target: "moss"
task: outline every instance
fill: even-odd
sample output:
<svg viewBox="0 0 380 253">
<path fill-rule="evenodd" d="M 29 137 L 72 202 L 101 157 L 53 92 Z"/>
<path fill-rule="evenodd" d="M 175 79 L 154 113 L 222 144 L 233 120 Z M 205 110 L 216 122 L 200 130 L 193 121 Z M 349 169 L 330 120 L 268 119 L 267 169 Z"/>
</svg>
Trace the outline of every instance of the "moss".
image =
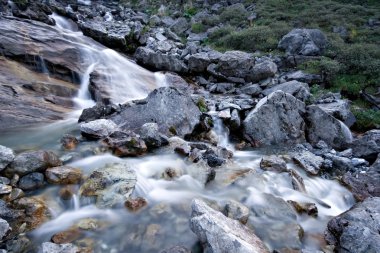
<svg viewBox="0 0 380 253">
<path fill-rule="evenodd" d="M 205 26 L 201 23 L 194 23 L 194 25 L 193 23 L 191 27 L 192 31 L 192 32 L 197 33 L 201 33 L 206 31 L 207 30 Z"/>
<path fill-rule="evenodd" d="M 205 100 L 202 96 L 202 98 L 199 98 L 197 102 L 197 105 L 200 111 L 203 112 L 207 112 L 208 110 L 208 108 Z"/>
<path fill-rule="evenodd" d="M 169 132 L 173 135 L 177 135 L 177 132 L 175 127 L 173 126 L 172 125 L 169 129 Z"/>
</svg>

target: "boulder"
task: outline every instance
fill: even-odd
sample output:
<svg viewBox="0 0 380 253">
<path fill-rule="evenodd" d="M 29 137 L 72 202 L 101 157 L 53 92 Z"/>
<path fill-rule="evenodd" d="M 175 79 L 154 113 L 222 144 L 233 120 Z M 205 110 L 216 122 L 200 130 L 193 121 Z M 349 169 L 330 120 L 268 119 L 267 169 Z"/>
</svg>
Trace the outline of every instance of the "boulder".
<svg viewBox="0 0 380 253">
<path fill-rule="evenodd" d="M 188 62 L 189 71 L 197 73 L 201 73 L 206 71 L 210 63 L 211 65 L 211 61 L 207 53 L 205 52 L 201 52 L 199 53 L 193 54 L 189 57 Z"/>
<path fill-rule="evenodd" d="M 255 64 L 255 60 L 251 54 L 239 51 L 228 51 L 221 55 L 215 67 L 216 74 L 218 74 L 225 77 L 246 78 L 250 75 L 253 68 Z"/>
<path fill-rule="evenodd" d="M 198 237 L 201 242 L 205 247 L 205 251 L 210 252 L 219 253 L 223 252 L 260 253 L 269 252 L 263 242 L 250 230 L 239 222 L 224 216 L 223 214 L 213 209 L 201 200 L 196 199 L 192 201 L 192 217 L 190 221 L 190 226 L 192 230 Z"/>
<path fill-rule="evenodd" d="M 284 159 L 278 156 L 272 155 L 263 157 L 260 163 L 260 168 L 264 170 L 273 171 L 278 172 L 279 173 L 288 171 L 286 163 Z"/>
<path fill-rule="evenodd" d="M 323 32 L 318 29 L 293 29 L 281 39 L 277 48 L 285 50 L 287 54 L 294 55 L 312 56 L 319 55 L 323 52 L 327 45 L 327 39 Z"/>
<path fill-rule="evenodd" d="M 179 35 L 183 35 L 184 32 L 189 29 L 190 26 L 186 19 L 187 18 L 182 17 L 177 19 L 176 19 L 172 25 L 171 24 L 170 29 L 174 32 Z"/>
<path fill-rule="evenodd" d="M 40 151 L 30 151 L 24 152 L 16 156 L 14 160 L 8 167 L 5 171 L 6 174 L 10 176 L 17 174 L 21 176 L 34 172 L 44 172 L 47 168 L 54 167 L 62 165 L 62 162 L 56 154 L 50 151 L 38 150 Z"/>
<path fill-rule="evenodd" d="M 380 130 L 376 129 L 368 131 L 362 136 L 361 136 L 354 140 L 351 146 L 352 147 L 353 155 L 356 157 L 361 157 L 371 161 L 374 161 L 376 158 L 378 153 L 380 153 Z"/>
<path fill-rule="evenodd" d="M 192 251 L 182 246 L 174 246 L 172 247 L 171 247 L 160 252 L 161 253 L 191 253 Z"/>
<path fill-rule="evenodd" d="M 57 244 L 49 242 L 46 242 L 42 244 L 42 253 L 79 253 L 80 251 L 78 247 L 70 243 L 62 244 Z"/>
<path fill-rule="evenodd" d="M 2 240 L 8 233 L 11 228 L 10 227 L 10 226 L 6 220 L 0 218 L 0 241 L 2 241 Z"/>
<path fill-rule="evenodd" d="M 291 81 L 283 83 L 282 83 L 273 87 L 266 89 L 262 92 L 266 96 L 275 91 L 282 91 L 284 92 L 292 95 L 298 99 L 304 102 L 308 100 L 311 96 L 310 91 L 308 84 L 299 82 L 297 81 Z"/>
<path fill-rule="evenodd" d="M 106 105 L 102 103 L 98 103 L 94 106 L 89 108 L 84 109 L 81 114 L 79 118 L 78 122 L 87 122 L 92 121 L 98 119 L 105 118 L 118 110 L 119 108 L 115 105 L 109 104 L 111 105 Z"/>
<path fill-rule="evenodd" d="M 322 78 L 321 76 L 316 74 L 312 74 L 306 73 L 300 70 L 298 71 L 287 73 L 283 76 L 282 76 L 286 81 L 290 81 L 294 80 L 300 82 L 306 83 L 311 85 L 312 84 L 320 83 L 322 82 Z"/>
<path fill-rule="evenodd" d="M 330 146 L 336 149 L 341 150 L 347 148 L 352 142 L 353 138 L 351 132 L 347 126 L 342 122 L 333 117 L 315 105 L 312 105 L 307 107 L 306 119 L 307 123 L 307 127 L 306 132 L 308 141 L 313 145 L 315 145 L 322 140 Z"/>
<path fill-rule="evenodd" d="M 242 224 L 246 224 L 248 220 L 250 212 L 249 208 L 242 204 L 238 202 L 233 200 L 229 200 L 226 204 L 223 211 L 224 215 L 232 219 L 240 221 Z"/>
<path fill-rule="evenodd" d="M 61 139 L 60 141 L 62 145 L 62 147 L 66 150 L 71 150 L 75 149 L 79 142 L 79 140 L 74 136 L 69 134 L 65 134 Z"/>
<path fill-rule="evenodd" d="M 304 133 L 305 125 L 302 115 L 305 111 L 305 104 L 291 95 L 277 90 L 259 101 L 254 110 L 250 112 L 244 121 L 244 133 L 246 138 L 254 145 L 266 145 L 297 142 L 303 142 L 305 139 Z"/>
<path fill-rule="evenodd" d="M 325 238 L 329 244 L 334 245 L 337 252 L 356 253 L 380 252 L 380 236 L 379 232 L 380 228 L 380 197 L 369 197 L 362 202 L 355 205 L 348 211 L 336 217 L 329 221 L 325 234 Z"/>
<path fill-rule="evenodd" d="M 240 88 L 239 87 L 239 92 L 242 93 L 247 94 L 251 96 L 257 96 L 262 93 L 262 88 L 258 85 L 260 84 L 249 84 L 244 86 Z"/>
<path fill-rule="evenodd" d="M 277 73 L 277 65 L 273 62 L 269 60 L 266 60 L 262 62 L 255 65 L 254 66 L 248 75 L 246 79 L 247 81 L 256 82 L 260 81 L 267 78 L 272 77 Z"/>
<path fill-rule="evenodd" d="M 33 172 L 22 177 L 18 183 L 18 187 L 23 190 L 26 191 L 35 190 L 40 188 L 44 186 L 44 175 L 41 173 L 37 172 Z"/>
<path fill-rule="evenodd" d="M 132 105 L 123 107 L 120 112 L 111 116 L 110 119 L 120 126 L 121 129 L 129 130 L 138 132 L 138 131 L 145 123 L 157 123 L 159 127 L 159 131 L 167 136 L 176 135 L 183 137 L 188 134 L 192 133 L 195 127 L 199 122 L 201 114 L 198 108 L 189 95 L 180 92 L 176 89 L 172 87 L 163 87 L 155 90 L 149 94 L 147 98 Z"/>
<path fill-rule="evenodd" d="M 91 121 L 87 123 L 82 123 L 80 126 L 80 130 L 82 135 L 88 138 L 93 139 L 101 139 L 106 137 L 118 130 L 118 125 L 113 122 L 112 120 L 103 119 L 99 119 L 97 120 Z"/>
<path fill-rule="evenodd" d="M 111 134 L 105 139 L 104 138 L 104 143 L 112 150 L 114 154 L 121 157 L 134 156 L 138 156 L 143 154 L 147 151 L 147 147 L 145 143 L 141 138 L 141 137 L 132 132 L 115 131 Z"/>
<path fill-rule="evenodd" d="M 17 1 L 15 6 L 12 8 L 12 12 L 13 16 L 28 19 L 39 21 L 45 23 L 49 25 L 55 25 L 55 20 L 48 15 L 52 15 L 52 10 L 46 5 L 42 3 L 36 2 L 30 2 L 26 4 L 22 4 L 22 1 Z"/>
<path fill-rule="evenodd" d="M 164 145 L 169 145 L 168 138 L 159 132 L 159 128 L 157 123 L 145 123 L 141 128 L 139 133 L 141 137 L 144 141 L 148 148 L 156 148 L 160 147 Z"/>
<path fill-rule="evenodd" d="M 350 105 L 348 100 L 339 99 L 335 99 L 335 100 L 329 103 L 321 103 L 317 102 L 317 106 L 319 107 L 327 113 L 336 118 L 340 120 L 344 123 L 349 127 L 350 127 L 356 122 L 356 118 L 350 110 Z"/>
<path fill-rule="evenodd" d="M 8 164 L 9 164 L 14 160 L 15 156 L 15 155 L 12 149 L 8 148 L 4 146 L 0 145 L 0 171 L 4 170 Z"/>
<path fill-rule="evenodd" d="M 52 184 L 78 184 L 81 182 L 82 176 L 82 172 L 80 169 L 74 168 L 67 166 L 58 166 L 60 167 L 56 167 L 50 168 L 45 171 L 45 175 L 47 179 L 48 182 Z"/>
<path fill-rule="evenodd" d="M 136 174 L 134 170 L 130 168 L 128 164 L 122 163 L 112 164 L 107 165 L 101 169 L 98 169 L 91 173 L 89 177 L 83 183 L 79 190 L 80 197 L 95 197 L 97 206 L 103 208 L 111 207 L 118 204 L 122 204 L 126 201 L 133 191 L 137 180 Z"/>
<path fill-rule="evenodd" d="M 314 154 L 307 150 L 301 150 L 303 151 L 296 152 L 291 155 L 294 161 L 308 173 L 312 175 L 317 175 L 322 167 L 324 160 L 323 158 Z"/>
</svg>

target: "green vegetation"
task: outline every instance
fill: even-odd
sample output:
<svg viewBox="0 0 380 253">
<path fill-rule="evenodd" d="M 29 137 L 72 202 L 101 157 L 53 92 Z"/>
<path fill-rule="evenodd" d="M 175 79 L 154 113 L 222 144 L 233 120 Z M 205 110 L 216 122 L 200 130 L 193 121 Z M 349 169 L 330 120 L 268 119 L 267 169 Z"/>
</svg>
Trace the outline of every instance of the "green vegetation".
<svg viewBox="0 0 380 253">
<path fill-rule="evenodd" d="M 369 130 L 375 128 L 380 128 L 380 110 L 368 109 L 353 108 L 352 112 L 355 116 L 357 121 L 356 122 L 354 126 L 354 129 L 361 131 Z"/>
<path fill-rule="evenodd" d="M 197 33 L 201 33 L 206 31 L 206 27 L 201 23 L 194 23 L 191 28 L 192 30 L 192 32 Z"/>
<path fill-rule="evenodd" d="M 197 102 L 197 105 L 200 111 L 203 112 L 207 112 L 208 110 L 208 108 L 205 100 L 202 96 Z"/>
</svg>

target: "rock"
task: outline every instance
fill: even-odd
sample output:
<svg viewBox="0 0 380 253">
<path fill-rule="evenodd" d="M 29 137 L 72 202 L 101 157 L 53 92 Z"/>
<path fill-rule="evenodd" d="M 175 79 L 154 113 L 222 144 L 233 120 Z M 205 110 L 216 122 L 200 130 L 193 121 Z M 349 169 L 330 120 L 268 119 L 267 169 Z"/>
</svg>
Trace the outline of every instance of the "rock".
<svg viewBox="0 0 380 253">
<path fill-rule="evenodd" d="M 138 197 L 134 199 L 130 198 L 125 202 L 125 206 L 129 211 L 136 212 L 140 210 L 146 206 L 147 206 L 148 203 L 146 199 L 141 197 Z"/>
<path fill-rule="evenodd" d="M 183 173 L 182 169 L 178 168 L 172 168 L 168 167 L 170 168 L 166 168 L 164 172 L 162 173 L 161 178 L 164 178 L 166 180 L 172 180 L 176 178 L 178 178 L 183 175 Z"/>
<path fill-rule="evenodd" d="M 277 65 L 273 62 L 269 60 L 266 60 L 262 62 L 257 64 L 256 64 L 250 72 L 246 79 L 247 81 L 256 82 L 272 77 L 277 73 Z"/>
<path fill-rule="evenodd" d="M 275 91 L 282 91 L 284 92 L 292 95 L 298 99 L 304 102 L 308 100 L 311 96 L 310 91 L 308 84 L 299 82 L 297 81 L 290 81 L 288 82 L 282 83 L 273 87 L 263 90 L 263 94 L 267 96 L 268 95 Z"/>
<path fill-rule="evenodd" d="M 298 213 L 302 214 L 303 213 L 307 213 L 305 214 L 315 217 L 319 216 L 318 215 L 318 210 L 316 204 L 312 203 L 301 203 L 294 201 L 290 200 L 286 201 L 293 206 Z"/>
<path fill-rule="evenodd" d="M 93 121 L 97 119 L 105 118 L 115 112 L 119 109 L 116 105 L 110 104 L 106 105 L 101 103 L 97 103 L 95 106 L 88 108 L 84 109 L 81 114 L 79 118 L 78 122 L 86 122 Z"/>
<path fill-rule="evenodd" d="M 67 134 L 65 134 L 61 139 L 60 141 L 62 145 L 62 147 L 66 150 L 71 150 L 75 149 L 78 143 L 79 143 L 78 139 L 74 136 Z"/>
<path fill-rule="evenodd" d="M 305 104 L 291 95 L 281 91 L 277 91 L 260 100 L 255 109 L 250 112 L 244 121 L 244 133 L 246 138 L 254 145 L 267 145 L 294 142 L 303 142 L 305 139 L 304 133 L 305 123 L 301 116 L 305 110 Z M 269 128 L 266 126 L 272 126 Z"/>
<path fill-rule="evenodd" d="M 36 197 L 24 197 L 13 201 L 13 205 L 16 210 L 22 210 L 25 212 L 25 216 L 17 220 L 20 225 L 26 222 L 26 231 L 32 230 L 40 226 L 49 219 L 50 212 L 45 202 L 42 198 Z"/>
<path fill-rule="evenodd" d="M 267 156 L 263 157 L 260 163 L 260 168 L 264 170 L 273 171 L 281 173 L 281 172 L 285 172 L 288 170 L 287 167 L 286 162 L 281 157 L 273 155 L 269 155 L 271 156 Z"/>
<path fill-rule="evenodd" d="M 22 211 L 12 209 L 10 205 L 6 202 L 4 200 L 0 199 L 0 218 L 9 221 L 14 221 L 21 218 L 25 215 Z"/>
<path fill-rule="evenodd" d="M 246 86 L 242 86 L 244 87 L 239 88 L 239 92 L 242 93 L 247 94 L 251 96 L 258 96 L 262 91 L 261 87 L 257 84 L 249 84 Z"/>
<path fill-rule="evenodd" d="M 80 238 L 82 234 L 78 227 L 71 227 L 67 229 L 67 230 L 59 232 L 53 235 L 51 239 L 52 242 L 57 244 L 61 244 L 70 243 Z"/>
<path fill-rule="evenodd" d="M 105 139 L 104 138 L 104 143 L 112 150 L 114 154 L 121 157 L 132 156 L 138 156 L 143 154 L 147 151 L 147 147 L 144 141 L 137 135 L 132 132 L 128 132 L 116 131 L 111 134 Z"/>
<path fill-rule="evenodd" d="M 314 154 L 309 151 L 305 150 L 302 150 L 302 151 L 292 154 L 292 157 L 295 162 L 307 172 L 311 174 L 312 175 L 317 175 L 322 167 L 324 160 L 322 157 L 314 155 Z"/>
<path fill-rule="evenodd" d="M 192 133 L 195 127 L 199 122 L 201 114 L 198 108 L 189 95 L 180 92 L 176 89 L 172 87 L 166 87 L 157 89 L 150 93 L 147 98 L 139 103 L 129 106 L 123 107 L 120 113 L 113 115 L 110 119 L 120 126 L 122 129 L 135 131 L 139 129 L 146 123 L 157 123 L 159 127 L 159 131 L 167 136 L 176 135 L 183 137 L 188 134 Z"/>
<path fill-rule="evenodd" d="M 289 169 L 288 173 L 291 179 L 291 182 L 294 190 L 304 193 L 306 193 L 306 189 L 303 178 L 302 177 L 298 172 L 292 169 Z"/>
<path fill-rule="evenodd" d="M 24 152 L 16 156 L 14 160 L 8 167 L 5 171 L 6 174 L 10 176 L 17 174 L 21 176 L 34 172 L 44 172 L 47 168 L 54 167 L 62 165 L 62 163 L 58 156 L 54 152 L 49 151 L 38 150 L 40 151 L 30 151 Z"/>
<path fill-rule="evenodd" d="M 260 253 L 269 252 L 262 241 L 250 230 L 239 222 L 226 217 L 221 213 L 213 209 L 201 200 L 196 199 L 192 201 L 192 217 L 190 221 L 190 226 L 192 230 L 198 237 L 207 252 L 245 252 Z"/>
<path fill-rule="evenodd" d="M 201 52 L 199 53 L 193 54 L 189 57 L 188 62 L 189 71 L 197 73 L 202 73 L 206 71 L 210 63 L 211 65 L 211 61 L 207 53 L 205 52 Z"/>
<path fill-rule="evenodd" d="M 280 41 L 277 48 L 285 50 L 287 54 L 294 55 L 298 55 L 311 56 L 320 55 L 327 46 L 327 39 L 325 35 L 318 29 L 294 29 L 284 36 Z"/>
<path fill-rule="evenodd" d="M 8 164 L 9 164 L 14 160 L 15 156 L 15 155 L 12 149 L 8 148 L 4 146 L 0 145 L 0 171 L 4 170 Z"/>
<path fill-rule="evenodd" d="M 159 253 L 191 253 L 192 251 L 182 246 L 175 246 L 170 248 L 169 248 L 162 251 Z"/>
<path fill-rule="evenodd" d="M 186 19 L 187 18 L 182 17 L 177 19 L 176 19 L 172 25 L 171 24 L 170 29 L 174 32 L 179 35 L 183 35 L 184 32 L 188 29 L 189 29 L 189 24 Z"/>
<path fill-rule="evenodd" d="M 56 167 L 50 168 L 45 171 L 45 175 L 47 179 L 48 182 L 52 184 L 79 184 L 81 181 L 82 177 L 82 173 L 80 169 L 74 168 L 67 166 L 59 166 L 61 167 Z"/>
<path fill-rule="evenodd" d="M 229 123 L 229 127 L 232 131 L 237 130 L 240 128 L 241 124 L 241 120 L 239 115 L 238 110 L 234 109 L 233 111 L 232 109 L 231 117 Z"/>
<path fill-rule="evenodd" d="M 249 212 L 249 208 L 242 204 L 236 201 L 230 200 L 226 203 L 223 213 L 226 214 L 224 215 L 232 219 L 240 221 L 242 224 L 246 224 L 248 220 L 250 211 Z"/>
<path fill-rule="evenodd" d="M 340 120 L 344 123 L 349 127 L 350 127 L 356 122 L 356 118 L 350 110 L 350 105 L 348 101 L 346 100 L 338 99 L 333 102 L 327 103 L 319 103 L 317 102 L 318 107 L 319 107 L 324 111 L 334 117 Z"/>
<path fill-rule="evenodd" d="M 117 125 L 111 120 L 103 119 L 99 119 L 97 120 L 91 121 L 87 123 L 82 123 L 80 126 L 80 130 L 82 135 L 88 138 L 95 139 L 101 139 L 106 137 L 118 130 L 118 125 Z"/>
<path fill-rule="evenodd" d="M 42 253 L 78 253 L 80 252 L 79 248 L 74 245 L 70 243 L 62 244 L 57 244 L 49 242 L 44 242 L 42 245 Z"/>
<path fill-rule="evenodd" d="M 286 81 L 290 81 L 294 80 L 300 82 L 306 83 L 311 85 L 312 84 L 318 83 L 322 82 L 322 78 L 320 75 L 304 73 L 303 71 L 299 70 L 300 71 L 290 72 L 292 73 L 287 73 L 283 76 Z"/>
<path fill-rule="evenodd" d="M 348 211 L 334 218 L 328 223 L 326 232 L 325 233 L 325 238 L 330 245 L 335 245 L 335 249 L 339 252 L 355 253 L 376 252 L 380 252 L 380 236 L 379 232 L 380 224 L 380 197 L 369 197 L 362 202 L 355 205 Z"/>
<path fill-rule="evenodd" d="M 0 241 L 7 235 L 10 229 L 10 227 L 7 221 L 3 219 L 0 218 Z"/>
<path fill-rule="evenodd" d="M 215 65 L 215 70 L 217 75 L 221 75 L 225 77 L 230 77 L 241 78 L 246 79 L 250 75 L 255 62 L 251 54 L 239 51 L 227 51 L 220 57 L 216 66 Z"/>
<path fill-rule="evenodd" d="M 137 62 L 146 66 L 153 68 L 157 70 L 164 70 L 176 72 L 181 73 L 188 73 L 188 68 L 185 63 L 176 56 L 172 54 L 165 54 L 158 51 L 155 51 L 149 48 L 145 47 L 138 47 L 134 55 Z"/>
<path fill-rule="evenodd" d="M 55 20 L 48 16 L 52 14 L 52 13 L 51 9 L 46 5 L 42 3 L 34 2 L 35 3 L 32 2 L 27 4 L 27 6 L 25 6 L 21 3 L 16 3 L 16 7 L 12 8 L 12 12 L 13 16 L 17 17 L 39 21 L 40 21 L 49 25 L 55 25 Z"/>
<path fill-rule="evenodd" d="M 13 188 L 9 195 L 6 198 L 7 201 L 10 202 L 11 202 L 17 199 L 21 198 L 25 196 L 25 194 L 21 189 L 17 188 Z"/>
<path fill-rule="evenodd" d="M 370 161 L 374 161 L 376 158 L 378 153 L 380 153 L 380 130 L 375 129 L 373 130 L 367 131 L 364 135 L 354 140 L 351 146 L 353 151 L 353 155 L 356 157 L 361 157 L 366 159 Z"/>
<path fill-rule="evenodd" d="M 168 138 L 159 132 L 159 128 L 157 123 L 145 123 L 141 128 L 139 133 L 141 137 L 144 141 L 148 148 L 157 148 L 169 144 L 168 139 Z"/>
<path fill-rule="evenodd" d="M 40 188 L 44 186 L 44 176 L 42 173 L 36 172 L 32 172 L 34 173 L 31 173 L 22 177 L 21 178 L 18 184 L 18 187 L 23 190 L 26 191 L 35 190 Z"/>
<path fill-rule="evenodd" d="M 225 164 L 226 160 L 218 156 L 212 149 L 208 149 L 202 156 L 203 159 L 207 161 L 208 166 L 212 167 L 216 167 L 221 166 L 224 162 Z"/>
<path fill-rule="evenodd" d="M 96 205 L 102 208 L 112 207 L 113 206 L 122 203 L 124 203 L 133 191 L 137 180 L 135 171 L 128 166 L 127 164 L 123 163 L 115 164 L 106 165 L 104 168 L 96 170 L 90 174 L 89 178 L 85 180 L 79 190 L 80 196 L 85 197 L 96 197 Z"/>
<path fill-rule="evenodd" d="M 174 151 L 182 155 L 186 155 L 185 156 L 189 155 L 191 150 L 191 146 L 184 140 L 180 138 L 175 136 L 176 137 L 173 137 L 169 138 L 169 143 L 170 147 L 174 149 Z"/>
<path fill-rule="evenodd" d="M 352 136 L 351 132 L 346 125 L 341 122 L 325 112 L 316 105 L 312 105 L 307 107 L 307 112 L 306 117 L 308 128 L 307 126 L 306 132 L 308 141 L 313 145 L 317 144 L 321 140 L 322 140 L 332 147 L 336 149 L 341 150 L 348 147 L 352 142 Z"/>
<path fill-rule="evenodd" d="M 0 195 L 8 194 L 12 192 L 12 186 L 3 184 L 0 184 Z"/>
<path fill-rule="evenodd" d="M 73 195 L 77 192 L 77 188 L 76 185 L 65 185 L 60 189 L 58 194 L 60 198 L 64 200 L 68 200 L 72 199 Z"/>
</svg>

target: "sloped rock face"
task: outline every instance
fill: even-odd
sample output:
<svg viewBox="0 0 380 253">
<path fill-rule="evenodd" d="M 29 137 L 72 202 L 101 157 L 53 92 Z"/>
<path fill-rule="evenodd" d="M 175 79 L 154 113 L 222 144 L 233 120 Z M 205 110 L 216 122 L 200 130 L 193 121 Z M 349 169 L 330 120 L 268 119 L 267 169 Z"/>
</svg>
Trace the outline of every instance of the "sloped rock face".
<svg viewBox="0 0 380 253">
<path fill-rule="evenodd" d="M 219 59 L 217 64 L 215 68 L 215 71 L 223 76 L 228 77 L 242 78 L 246 78 L 251 72 L 250 70 L 254 67 L 255 63 L 254 59 L 251 54 L 239 51 L 228 51 L 222 55 Z"/>
<path fill-rule="evenodd" d="M 305 123 L 301 115 L 305 112 L 305 104 L 291 95 L 280 91 L 276 91 L 259 101 L 254 110 L 250 112 L 244 121 L 244 133 L 246 138 L 251 142 L 257 145 L 271 145 L 283 143 L 288 143 L 301 142 L 305 140 L 304 131 L 305 127 Z"/>
<path fill-rule="evenodd" d="M 380 153 L 380 130 L 375 129 L 373 130 L 367 131 L 364 135 L 354 140 L 351 146 L 353 151 L 353 155 L 359 157 L 374 161 L 376 158 L 378 153 Z"/>
<path fill-rule="evenodd" d="M 308 84 L 300 82 L 294 80 L 292 81 L 286 82 L 275 86 L 265 90 L 263 92 L 264 95 L 268 95 L 273 92 L 279 90 L 292 95 L 298 99 L 305 102 L 310 96 L 310 90 Z"/>
<path fill-rule="evenodd" d="M 326 48 L 327 44 L 327 39 L 325 35 L 318 29 L 294 29 L 284 36 L 280 41 L 278 45 L 278 48 L 285 50 L 287 54 L 296 55 L 313 56 L 322 54 L 324 48 Z"/>
<path fill-rule="evenodd" d="M 170 87 L 166 87 L 157 89 L 150 93 L 147 98 L 132 105 L 123 107 L 119 113 L 110 117 L 110 119 L 120 126 L 121 129 L 134 131 L 139 129 L 146 123 L 157 123 L 159 127 L 159 131 L 167 136 L 176 134 L 182 137 L 187 134 L 191 134 L 199 121 L 201 113 L 193 101 L 190 96 L 179 92 L 177 89 Z"/>
<path fill-rule="evenodd" d="M 334 218 L 328 223 L 328 227 L 325 233 L 325 237 L 328 243 L 335 245 L 337 252 L 354 253 L 380 252 L 380 236 L 379 232 L 380 228 L 380 197 L 371 197 L 356 205 L 348 211 Z"/>
<path fill-rule="evenodd" d="M 190 226 L 193 232 L 197 235 L 199 239 L 205 246 L 205 252 L 221 253 L 223 252 L 260 253 L 265 253 L 269 252 L 262 241 L 250 230 L 238 221 L 228 218 L 221 213 L 213 209 L 201 200 L 195 199 L 192 203 L 192 217 L 190 221 Z"/>
</svg>

